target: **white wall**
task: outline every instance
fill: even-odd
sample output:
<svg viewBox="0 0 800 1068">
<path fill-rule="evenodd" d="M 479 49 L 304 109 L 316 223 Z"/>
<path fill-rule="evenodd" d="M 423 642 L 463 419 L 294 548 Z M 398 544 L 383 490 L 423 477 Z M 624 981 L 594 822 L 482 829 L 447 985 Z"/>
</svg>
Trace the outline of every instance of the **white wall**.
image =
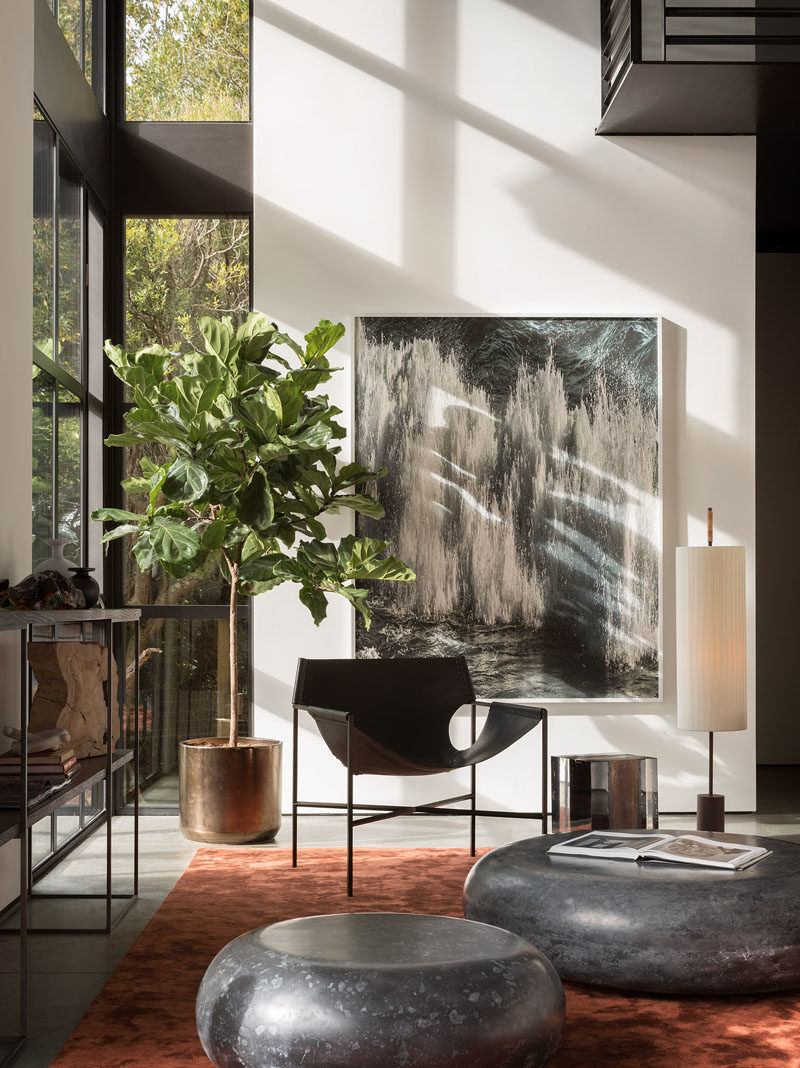
<svg viewBox="0 0 800 1068">
<path fill-rule="evenodd" d="M 0 352 L 0 381 L 2 385 L 2 415 L 0 419 L 0 479 L 3 501 L 0 511 L 0 577 L 16 581 L 31 571 L 31 398 L 32 275 L 33 6 L 29 0 L 4 0 L 0 17 L 0 99 L 2 103 L 2 140 L 14 149 L 5 153 L 0 175 L 0 317 L 3 324 L 3 343 Z M 19 637 L 15 635 L 0 635 L 0 725 L 18 722 Z M 18 843 L 14 842 L 0 849 L 0 908 L 19 892 Z"/>
<path fill-rule="evenodd" d="M 300 334 L 323 316 L 343 321 L 349 330 L 336 361 L 346 367 L 334 395 L 350 420 L 353 317 L 360 314 L 662 315 L 666 318 L 664 356 L 664 700 L 645 704 L 550 703 L 552 752 L 628 751 L 658 756 L 662 811 L 691 811 L 696 793 L 707 789 L 706 739 L 675 729 L 674 546 L 703 543 L 705 508 L 714 505 L 718 542 L 747 546 L 750 661 L 750 730 L 718 737 L 715 787 L 726 794 L 729 811 L 755 807 L 754 661 L 754 249 L 755 143 L 753 138 L 595 137 L 600 95 L 599 5 L 593 0 L 381 0 L 254 0 L 255 305 Z M 285 798 L 289 789 L 290 696 L 297 656 L 349 656 L 352 620 L 344 604 L 332 604 L 328 620 L 316 631 L 290 587 L 257 600 L 255 642 L 257 733 L 286 740 Z M 484 804 L 536 806 L 536 735 L 479 772 Z M 306 795 L 342 797 L 343 773 L 306 723 L 300 743 Z M 405 779 L 381 785 L 381 798 L 436 797 L 439 785 Z M 375 798 L 375 782 L 366 782 L 362 796 Z"/>
</svg>

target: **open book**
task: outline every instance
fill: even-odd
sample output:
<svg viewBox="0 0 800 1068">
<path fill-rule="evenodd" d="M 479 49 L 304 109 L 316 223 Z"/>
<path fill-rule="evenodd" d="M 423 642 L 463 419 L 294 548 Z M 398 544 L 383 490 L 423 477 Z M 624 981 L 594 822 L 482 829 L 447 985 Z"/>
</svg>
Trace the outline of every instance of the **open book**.
<svg viewBox="0 0 800 1068">
<path fill-rule="evenodd" d="M 589 833 L 549 847 L 548 854 L 595 857 L 599 859 L 654 860 L 734 870 L 741 870 L 769 855 L 770 851 L 742 843 L 720 841 L 697 835 L 638 834 L 627 832 L 602 831 Z"/>
</svg>

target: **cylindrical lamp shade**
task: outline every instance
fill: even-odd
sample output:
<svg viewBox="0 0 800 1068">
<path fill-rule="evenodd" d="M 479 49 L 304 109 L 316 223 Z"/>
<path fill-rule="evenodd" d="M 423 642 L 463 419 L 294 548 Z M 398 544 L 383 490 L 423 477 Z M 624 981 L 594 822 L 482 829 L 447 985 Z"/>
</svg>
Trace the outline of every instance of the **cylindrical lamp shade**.
<svg viewBox="0 0 800 1068">
<path fill-rule="evenodd" d="M 745 549 L 739 546 L 714 546 L 710 547 L 680 547 L 676 551 L 677 683 L 678 728 L 701 731 L 729 731 L 747 729 L 746 660 Z"/>
</svg>

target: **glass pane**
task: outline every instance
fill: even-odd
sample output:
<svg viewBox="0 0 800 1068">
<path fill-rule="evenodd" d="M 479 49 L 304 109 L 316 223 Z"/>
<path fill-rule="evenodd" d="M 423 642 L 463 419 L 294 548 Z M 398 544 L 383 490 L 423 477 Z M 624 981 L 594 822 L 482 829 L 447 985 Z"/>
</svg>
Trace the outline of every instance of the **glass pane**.
<svg viewBox="0 0 800 1068">
<path fill-rule="evenodd" d="M 82 208 L 83 191 L 80 181 L 75 177 L 62 171 L 59 176 L 58 239 L 58 338 L 57 361 L 76 378 L 80 380 L 82 373 L 81 343 L 82 329 Z"/>
<path fill-rule="evenodd" d="M 249 0 L 126 0 L 126 119 L 134 121 L 247 121 L 249 117 Z"/>
<path fill-rule="evenodd" d="M 56 825 L 57 847 L 61 846 L 76 833 L 80 830 L 80 794 L 60 807 L 56 812 Z"/>
<path fill-rule="evenodd" d="M 103 353 L 104 333 L 104 229 L 102 218 L 90 202 L 87 223 L 87 279 L 88 301 L 87 332 L 88 390 L 101 401 L 103 398 L 103 375 L 105 358 Z"/>
<path fill-rule="evenodd" d="M 34 111 L 33 221 L 33 343 L 46 357 L 53 358 L 54 311 L 54 269 L 55 247 L 54 229 L 55 201 L 54 173 L 55 159 L 55 133 L 35 106 Z"/>
<path fill-rule="evenodd" d="M 33 869 L 52 854 L 52 816 L 48 816 L 34 824 L 31 830 L 31 862 Z"/>
<path fill-rule="evenodd" d="M 235 321 L 244 320 L 250 307 L 249 262 L 249 221 L 241 218 L 157 218 L 153 219 L 131 218 L 126 221 L 125 267 L 126 273 L 126 348 L 134 351 L 146 345 L 159 343 L 175 351 L 195 347 L 204 352 L 204 341 L 196 326 L 197 318 L 204 315 L 232 315 Z"/>
<path fill-rule="evenodd" d="M 92 31 L 93 15 L 93 0 L 84 0 L 83 24 L 84 44 L 84 52 L 83 67 L 86 78 L 90 85 L 94 87 L 93 72 L 93 35 Z"/>
<path fill-rule="evenodd" d="M 59 25 L 78 63 L 82 66 L 82 21 L 81 0 L 58 0 L 58 19 Z"/>
<path fill-rule="evenodd" d="M 57 536 L 75 544 L 76 548 L 66 552 L 78 562 L 82 562 L 81 538 L 82 526 L 82 479 L 81 468 L 82 446 L 82 414 L 80 401 L 66 389 L 58 388 L 57 434 L 57 465 L 56 510 Z"/>
<path fill-rule="evenodd" d="M 229 728 L 229 632 L 227 619 L 148 619 L 141 620 L 140 687 L 140 772 L 143 803 L 152 805 L 177 803 L 177 776 L 178 742 L 187 738 L 227 735 Z M 246 623 L 239 622 L 238 684 L 240 729 L 246 732 L 248 716 L 248 644 Z M 127 696 L 123 726 L 124 746 L 130 748 L 133 743 L 133 667 L 134 646 L 132 632 L 126 641 Z M 127 780 L 130 789 L 133 774 L 129 770 Z"/>
<path fill-rule="evenodd" d="M 51 555 L 52 551 L 46 540 L 53 538 L 53 497 L 54 397 L 54 380 L 34 365 L 33 370 L 32 451 L 32 513 L 33 535 L 32 562 L 34 567 Z"/>
<path fill-rule="evenodd" d="M 85 790 L 83 796 L 83 826 L 88 825 L 94 817 L 98 815 L 103 809 L 104 805 L 104 782 L 100 782 Z"/>
</svg>

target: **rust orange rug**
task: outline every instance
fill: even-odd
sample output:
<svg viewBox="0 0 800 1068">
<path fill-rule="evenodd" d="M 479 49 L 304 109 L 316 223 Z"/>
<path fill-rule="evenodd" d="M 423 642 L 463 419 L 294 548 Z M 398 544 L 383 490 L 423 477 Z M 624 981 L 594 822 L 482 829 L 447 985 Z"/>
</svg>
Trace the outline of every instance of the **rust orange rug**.
<svg viewBox="0 0 800 1068">
<path fill-rule="evenodd" d="M 222 849 L 201 849 L 99 995 L 55 1061 L 54 1068 L 202 1068 L 209 1064 L 197 1039 L 194 1022 L 194 998 L 207 964 L 224 944 L 247 930 L 294 916 L 351 911 L 399 911 L 462 915 L 461 890 L 472 860 L 463 849 L 364 849 L 355 851 L 356 898 L 345 897 L 343 850 L 301 850 L 299 868 L 291 869 L 289 850 Z M 783 1068 L 800 1065 L 800 993 L 717 999 L 690 999 L 605 992 L 574 986 L 567 986 L 567 1024 L 562 1045 L 550 1064 L 555 1068 Z"/>
</svg>

